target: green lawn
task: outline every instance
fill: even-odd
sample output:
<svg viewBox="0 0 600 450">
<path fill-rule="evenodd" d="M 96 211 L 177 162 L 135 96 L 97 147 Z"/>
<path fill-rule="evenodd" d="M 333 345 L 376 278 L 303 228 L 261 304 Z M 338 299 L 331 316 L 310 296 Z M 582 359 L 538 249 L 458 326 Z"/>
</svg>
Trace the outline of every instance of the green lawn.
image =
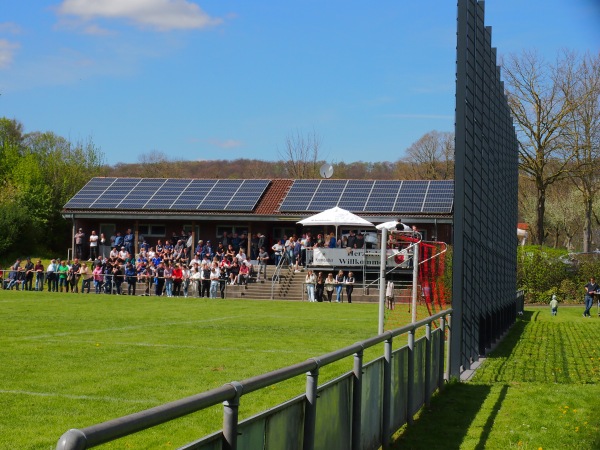
<svg viewBox="0 0 600 450">
<path fill-rule="evenodd" d="M 198 393 L 234 380 L 239 380 L 305 360 L 375 335 L 377 331 L 377 305 L 270 301 L 188 299 L 4 291 L 0 290 L 0 405 L 0 449 L 53 449 L 60 435 L 70 428 L 81 428 Z M 222 407 L 218 406 L 206 412 L 192 415 L 140 434 L 118 440 L 105 448 L 174 448 L 222 427 Z M 302 393 L 305 385 L 305 377 L 299 377 L 242 398 L 241 415 L 246 416 Z M 321 371 L 320 382 L 352 369 L 352 357 Z M 368 359 L 383 354 L 382 347 L 366 355 Z"/>
<path fill-rule="evenodd" d="M 596 449 L 600 448 L 600 321 L 595 312 L 591 319 L 582 317 L 583 307 L 561 307 L 556 317 L 552 317 L 548 307 L 528 308 L 501 344 L 489 356 L 470 383 L 451 383 L 442 395 L 436 396 L 430 408 L 422 412 L 414 426 L 404 428 L 398 437 L 395 448 L 402 449 Z"/>
</svg>

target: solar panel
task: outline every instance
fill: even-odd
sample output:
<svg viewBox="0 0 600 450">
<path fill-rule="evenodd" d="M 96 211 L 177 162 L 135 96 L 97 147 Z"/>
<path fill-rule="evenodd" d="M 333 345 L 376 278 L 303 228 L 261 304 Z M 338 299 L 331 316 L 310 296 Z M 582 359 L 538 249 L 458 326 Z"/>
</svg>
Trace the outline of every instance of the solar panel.
<svg viewBox="0 0 600 450">
<path fill-rule="evenodd" d="M 70 208 L 77 209 L 82 208 L 86 209 L 90 207 L 93 202 L 96 201 L 99 196 L 103 194 L 106 190 L 117 178 L 92 178 L 82 189 L 71 198 L 63 208 Z"/>
<path fill-rule="evenodd" d="M 170 209 L 183 210 L 195 210 L 213 187 L 215 183 L 215 180 L 191 180 L 172 205 Z"/>
<path fill-rule="evenodd" d="M 280 212 L 289 212 L 320 211 L 337 206 L 353 212 L 394 213 L 451 213 L 453 205 L 453 194 L 454 184 L 452 180 L 375 180 L 296 180 L 283 200 L 280 208 Z"/>
<path fill-rule="evenodd" d="M 206 211 L 252 211 L 269 185 L 270 180 L 226 180 L 118 178 L 92 178 L 64 207 L 68 209 L 108 209 Z M 451 213 L 453 208 L 454 180 L 375 180 L 325 180 L 295 180 L 280 207 L 280 212 L 318 212 L 337 206 L 354 212 L 391 213 Z"/>
<path fill-rule="evenodd" d="M 113 184 L 112 182 L 103 193 L 98 196 L 96 200 L 90 206 L 94 208 L 105 209 L 115 209 L 117 206 L 129 192 L 134 187 L 139 183 L 139 179 L 131 178 L 115 178 Z"/>
<path fill-rule="evenodd" d="M 418 212 L 422 212 L 422 208 L 429 183 L 429 181 L 417 180 L 409 180 L 407 181 L 403 181 L 398 192 L 398 195 L 393 210 L 395 212 L 403 213 Z"/>
<path fill-rule="evenodd" d="M 226 207 L 225 210 L 249 211 L 253 210 L 256 204 L 266 189 L 269 183 L 268 180 L 243 180 L 243 181 L 235 195 L 231 198 Z"/>
<path fill-rule="evenodd" d="M 364 209 L 365 212 L 391 212 L 395 202 L 402 182 L 398 181 L 376 180 L 374 183 L 370 194 L 366 201 Z"/>
<path fill-rule="evenodd" d="M 423 212 L 440 213 L 452 213 L 454 194 L 454 180 L 441 180 L 439 181 L 431 181 L 423 205 Z"/>
<path fill-rule="evenodd" d="M 314 193 L 312 199 L 307 208 L 308 211 L 321 211 L 325 209 L 329 209 L 337 206 L 343 191 L 347 184 L 347 180 L 331 180 L 327 179 L 325 180 L 321 180 L 321 182 Z"/>
<path fill-rule="evenodd" d="M 165 210 L 170 209 L 182 192 L 189 184 L 191 180 L 187 179 L 166 179 L 164 183 L 159 187 L 144 206 L 143 209 L 150 209 Z"/>
<path fill-rule="evenodd" d="M 159 188 L 167 181 L 164 179 L 140 179 L 137 185 L 126 195 L 117 208 L 120 209 L 142 209 Z"/>
<path fill-rule="evenodd" d="M 321 181 L 322 180 L 295 180 L 283 201 L 280 207 L 280 211 L 284 212 L 289 211 L 289 212 L 306 211 Z"/>
<path fill-rule="evenodd" d="M 374 181 L 370 180 L 349 180 L 338 204 L 339 207 L 350 211 L 357 212 L 364 210 L 367 200 L 373 188 Z"/>
<path fill-rule="evenodd" d="M 66 204 L 64 208 L 104 209 L 169 210 L 219 210 L 252 211 L 269 185 L 270 180 L 214 180 L 168 179 L 119 178 L 93 178 Z"/>
</svg>

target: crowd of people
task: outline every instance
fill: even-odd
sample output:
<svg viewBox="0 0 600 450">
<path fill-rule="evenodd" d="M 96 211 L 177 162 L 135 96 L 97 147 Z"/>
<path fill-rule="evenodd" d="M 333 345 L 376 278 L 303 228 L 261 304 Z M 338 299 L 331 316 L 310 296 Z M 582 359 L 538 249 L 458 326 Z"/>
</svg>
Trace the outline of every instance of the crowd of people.
<svg viewBox="0 0 600 450">
<path fill-rule="evenodd" d="M 322 272 L 315 273 L 309 269 L 305 278 L 305 283 L 309 302 L 321 302 L 325 301 L 332 302 L 334 291 L 336 296 L 336 302 L 343 302 L 343 291 L 345 287 L 346 296 L 348 303 L 352 303 L 352 294 L 356 280 L 352 271 L 345 275 L 343 271 L 339 270 L 336 276 L 331 272 L 326 275 Z"/>
<path fill-rule="evenodd" d="M 24 263 L 19 259 L 8 269 L 0 270 L 1 286 L 5 289 L 58 292 L 109 294 L 184 296 L 196 295 L 201 297 L 224 298 L 226 285 L 246 285 L 252 277 L 267 279 L 268 265 L 288 264 L 297 271 L 303 270 L 307 262 L 307 250 L 316 247 L 339 248 L 347 247 L 358 248 L 364 245 L 364 236 L 352 232 L 338 241 L 333 233 L 312 235 L 308 233 L 299 236 L 286 236 L 269 247 L 265 235 L 261 233 L 253 234 L 250 241 L 245 233 L 225 233 L 213 242 L 201 239 L 194 243 L 191 232 L 172 235 L 171 239 L 158 239 L 153 247 L 141 236 L 138 242 L 139 253 L 135 254 L 135 236 L 130 228 L 124 234 L 117 232 L 108 238 L 92 229 L 88 237 L 80 227 L 75 235 L 74 260 L 52 259 L 46 268 L 39 259 L 34 264 L 29 257 Z M 331 301 L 335 291 L 337 301 L 341 301 L 343 287 L 350 303 L 355 278 L 351 272 L 346 276 L 341 270 L 338 276 L 318 274 L 308 271 L 306 282 L 309 301 Z M 250 248 L 250 256 L 246 255 L 246 248 Z"/>
</svg>

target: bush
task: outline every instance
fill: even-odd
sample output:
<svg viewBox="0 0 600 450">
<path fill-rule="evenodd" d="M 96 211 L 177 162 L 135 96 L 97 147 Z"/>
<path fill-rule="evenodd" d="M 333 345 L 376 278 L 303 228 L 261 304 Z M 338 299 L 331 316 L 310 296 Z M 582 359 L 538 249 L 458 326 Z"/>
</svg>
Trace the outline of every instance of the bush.
<svg viewBox="0 0 600 450">
<path fill-rule="evenodd" d="M 569 270 L 569 266 L 559 259 L 560 256 L 566 255 L 566 251 L 558 251 L 554 249 L 541 248 L 536 246 L 526 246 L 518 248 L 517 279 L 517 287 L 525 291 L 525 301 L 531 303 L 548 303 L 552 295 L 558 292 L 558 288 L 564 280 L 572 278 Z"/>
<path fill-rule="evenodd" d="M 560 302 L 582 304 L 584 292 L 583 287 L 592 276 L 600 277 L 600 254 L 568 254 L 563 250 L 526 246 L 518 249 L 517 276 L 517 287 L 525 291 L 526 302 L 533 303 L 549 303 L 553 294 L 557 295 Z"/>
</svg>

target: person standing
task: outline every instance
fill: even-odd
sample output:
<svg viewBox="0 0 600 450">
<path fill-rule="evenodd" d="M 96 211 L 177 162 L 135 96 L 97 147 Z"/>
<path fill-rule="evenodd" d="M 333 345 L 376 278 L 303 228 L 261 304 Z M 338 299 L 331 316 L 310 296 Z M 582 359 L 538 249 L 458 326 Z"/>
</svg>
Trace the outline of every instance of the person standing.
<svg viewBox="0 0 600 450">
<path fill-rule="evenodd" d="M 305 282 L 308 296 L 308 301 L 311 302 L 315 302 L 316 300 L 315 293 L 316 277 L 313 272 L 313 271 L 309 269 L 305 278 Z"/>
<path fill-rule="evenodd" d="M 34 265 L 34 270 L 36 273 L 36 277 L 35 290 L 40 292 L 43 291 L 44 285 L 44 267 L 41 260 L 38 259 L 35 266 Z"/>
<path fill-rule="evenodd" d="M 336 281 L 335 280 L 332 273 L 330 272 L 325 280 L 325 293 L 326 291 L 328 301 L 331 302 L 335 286 Z"/>
<path fill-rule="evenodd" d="M 99 239 L 99 254 L 104 258 L 108 257 L 109 256 L 110 248 L 108 245 L 108 243 L 104 233 L 101 233 Z"/>
<path fill-rule="evenodd" d="M 94 281 L 95 291 L 96 294 L 100 294 L 102 290 L 102 288 L 104 281 L 104 273 L 103 268 L 101 263 L 97 263 L 94 267 L 92 273 Z"/>
<path fill-rule="evenodd" d="M 160 297 L 163 293 L 163 289 L 165 284 L 165 267 L 162 261 L 157 265 L 154 275 L 155 275 L 155 295 Z"/>
<path fill-rule="evenodd" d="M 220 270 L 217 263 L 213 262 L 210 269 L 210 299 L 217 299 L 217 293 L 219 288 Z"/>
<path fill-rule="evenodd" d="M 83 262 L 80 267 L 78 275 L 80 276 L 82 280 L 82 284 L 81 293 L 83 294 L 86 289 L 88 294 L 90 293 L 91 284 L 93 280 L 93 277 L 91 273 L 90 273 L 86 263 L 84 262 Z"/>
<path fill-rule="evenodd" d="M 348 303 L 352 303 L 352 294 L 354 286 L 355 280 L 355 278 L 352 271 L 351 273 L 351 270 L 345 280 L 347 299 L 348 299 Z"/>
<path fill-rule="evenodd" d="M 83 258 L 83 247 L 85 238 L 85 234 L 82 229 L 83 228 L 79 228 L 78 232 L 74 235 L 75 241 L 75 254 L 77 258 Z"/>
<path fill-rule="evenodd" d="M 329 237 L 328 248 L 330 248 L 335 249 L 337 246 L 337 241 L 334 232 L 331 232 Z"/>
<path fill-rule="evenodd" d="M 134 253 L 134 238 L 135 238 L 134 234 L 130 228 L 128 228 L 123 240 L 123 245 L 125 246 L 125 250 L 129 253 L 133 255 Z"/>
<path fill-rule="evenodd" d="M 25 278 L 23 284 L 23 290 L 29 290 L 29 291 L 33 290 L 33 285 L 32 287 L 33 282 L 34 270 L 35 265 L 32 262 L 30 257 L 27 257 L 25 267 L 24 266 L 25 274 Z"/>
<path fill-rule="evenodd" d="M 95 231 L 96 230 L 92 230 L 89 240 L 90 250 L 89 261 L 92 261 L 98 257 L 98 236 Z"/>
<path fill-rule="evenodd" d="M 316 280 L 315 291 L 315 299 L 318 303 L 323 301 L 324 288 L 325 284 L 325 280 L 322 272 L 319 272 Z"/>
<path fill-rule="evenodd" d="M 388 309 L 394 309 L 395 307 L 394 285 L 393 280 L 392 282 L 391 280 L 387 282 L 386 289 L 386 295 L 385 293 L 386 301 L 386 305 Z"/>
<path fill-rule="evenodd" d="M 270 258 L 268 253 L 263 246 L 262 248 L 261 246 L 258 255 L 258 271 L 257 278 L 260 279 L 261 275 L 262 272 L 263 274 L 263 279 L 265 279 L 266 281 L 267 275 L 267 266 L 269 259 Z"/>
<path fill-rule="evenodd" d="M 340 270 L 335 278 L 336 288 L 336 300 L 337 302 L 341 302 L 341 298 L 345 279 L 344 274 L 342 270 Z"/>
<path fill-rule="evenodd" d="M 173 266 L 167 261 L 163 264 L 165 265 L 164 270 L 165 286 L 166 296 L 170 298 L 171 297 L 173 296 Z"/>
<path fill-rule="evenodd" d="M 172 273 L 173 281 L 173 296 L 177 297 L 181 296 L 181 289 L 183 281 L 183 271 L 180 263 L 176 263 Z"/>
<path fill-rule="evenodd" d="M 65 288 L 68 293 L 69 288 L 67 284 L 67 278 L 69 270 L 69 268 L 66 263 L 66 261 L 62 260 L 56 271 L 58 275 L 58 290 L 63 293 L 63 287 Z"/>
<path fill-rule="evenodd" d="M 75 258 L 73 263 L 70 268 L 69 275 L 70 273 L 70 287 L 72 293 L 78 293 L 78 285 L 80 277 L 80 273 L 81 265 L 78 258 Z"/>
<path fill-rule="evenodd" d="M 591 277 L 589 283 L 585 285 L 586 294 L 584 299 L 585 301 L 585 309 L 582 317 L 591 317 L 590 310 L 593 304 L 595 295 L 600 291 L 600 286 L 596 282 L 594 277 Z"/>
<path fill-rule="evenodd" d="M 127 283 L 127 289 L 128 295 L 136 296 L 137 275 L 137 271 L 131 262 L 127 262 L 125 269 L 125 275 Z"/>
<path fill-rule="evenodd" d="M 278 266 L 281 258 L 282 257 L 282 253 L 284 249 L 283 244 L 283 240 L 278 240 L 272 247 L 275 266 Z"/>
<path fill-rule="evenodd" d="M 551 313 L 554 317 L 555 316 L 557 315 L 558 303 L 557 297 L 555 293 L 552 297 L 552 300 L 550 301 Z"/>
</svg>

